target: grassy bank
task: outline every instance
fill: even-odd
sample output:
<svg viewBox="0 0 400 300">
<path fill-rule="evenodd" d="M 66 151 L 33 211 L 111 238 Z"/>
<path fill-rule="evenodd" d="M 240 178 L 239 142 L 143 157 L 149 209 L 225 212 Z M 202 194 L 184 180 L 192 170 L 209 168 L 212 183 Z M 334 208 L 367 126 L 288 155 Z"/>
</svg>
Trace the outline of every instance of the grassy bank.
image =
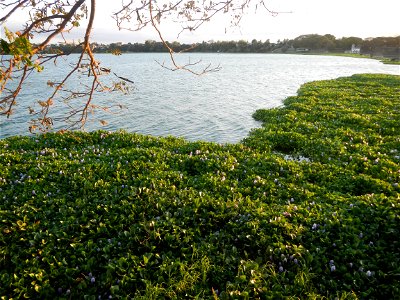
<svg viewBox="0 0 400 300">
<path fill-rule="evenodd" d="M 122 132 L 110 133 L 105 132 L 50 134 L 35 137 L 14 137 L 0 141 L 0 294 L 3 299 L 28 297 L 33 298 L 95 299 L 120 298 L 155 299 L 171 298 L 224 299 L 308 298 L 315 299 L 393 299 L 400 294 L 400 133 L 400 77 L 385 75 L 359 75 L 350 77 L 304 84 L 296 97 L 286 99 L 284 108 L 257 111 L 253 117 L 264 122 L 263 127 L 252 131 L 241 144 L 225 145 L 202 142 L 189 142 L 176 138 L 156 138 Z"/>
<path fill-rule="evenodd" d="M 348 57 L 357 58 L 366 58 L 378 60 L 382 62 L 383 64 L 400 65 L 400 61 L 397 59 L 392 59 L 386 58 L 379 56 L 373 56 L 364 54 L 348 53 L 330 53 L 332 52 L 320 53 L 318 52 L 314 53 L 310 52 L 312 53 L 302 53 L 302 55 L 315 55 L 334 56 Z"/>
</svg>

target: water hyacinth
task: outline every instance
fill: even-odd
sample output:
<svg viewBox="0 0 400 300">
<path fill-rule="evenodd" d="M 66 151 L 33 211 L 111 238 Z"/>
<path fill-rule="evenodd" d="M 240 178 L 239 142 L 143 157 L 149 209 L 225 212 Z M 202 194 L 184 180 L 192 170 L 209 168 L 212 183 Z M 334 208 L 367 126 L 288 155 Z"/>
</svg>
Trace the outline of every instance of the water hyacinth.
<svg viewBox="0 0 400 300">
<path fill-rule="evenodd" d="M 285 107 L 258 113 L 270 122 L 252 132 L 243 143 L 221 147 L 214 143 L 186 141 L 182 139 L 144 136 L 129 133 L 79 132 L 41 136 L 38 145 L 30 138 L 12 138 L 7 149 L 3 147 L 5 141 L 0 140 L 0 188 L 1 240 L 5 259 L 0 261 L 0 294 L 17 299 L 24 293 L 31 298 L 51 298 L 112 297 L 124 299 L 137 295 L 154 299 L 175 298 L 213 298 L 212 288 L 218 287 L 220 297 L 259 299 L 278 298 L 305 298 L 305 291 L 312 291 L 316 298 L 345 298 L 350 292 L 359 298 L 379 299 L 383 295 L 389 299 L 396 299 L 400 284 L 395 276 L 400 260 L 398 250 L 398 217 L 400 213 L 394 183 L 400 181 L 398 162 L 389 151 L 396 148 L 399 131 L 393 105 L 399 105 L 396 92 L 386 87 L 381 90 L 383 78 L 398 87 L 399 80 L 364 75 L 320 83 L 308 84 L 301 89 L 302 96 L 288 99 Z M 366 81 L 375 94 L 370 98 L 347 94 L 354 86 L 355 94 L 362 90 L 359 80 Z M 365 117 L 381 118 L 385 126 L 372 126 Z M 284 152 L 291 155 L 310 158 L 302 161 L 285 158 Z M 379 106 L 368 101 L 379 102 L 379 93 L 390 91 Z M 312 278 L 301 282 L 300 278 Z"/>
</svg>

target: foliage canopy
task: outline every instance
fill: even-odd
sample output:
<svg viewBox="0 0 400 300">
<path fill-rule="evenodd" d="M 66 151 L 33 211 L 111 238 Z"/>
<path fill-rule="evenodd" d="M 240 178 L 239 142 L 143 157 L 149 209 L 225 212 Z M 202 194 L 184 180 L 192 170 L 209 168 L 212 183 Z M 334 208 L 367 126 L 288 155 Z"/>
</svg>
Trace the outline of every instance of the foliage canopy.
<svg viewBox="0 0 400 300">
<path fill-rule="evenodd" d="M 4 298 L 49 298 L 53 299 L 98 298 L 173 299 L 189 298 L 218 299 L 396 299 L 400 292 L 400 231 L 400 146 L 399 125 L 400 101 L 400 76 L 378 75 L 359 75 L 351 77 L 305 84 L 297 96 L 288 98 L 283 108 L 257 111 L 255 117 L 264 122 L 263 127 L 255 130 L 240 144 L 228 145 L 200 142 L 189 142 L 176 138 L 157 138 L 121 132 L 112 133 L 101 131 L 86 133 L 77 132 L 49 133 L 35 137 L 16 137 L 0 140 L 0 296 Z"/>
</svg>

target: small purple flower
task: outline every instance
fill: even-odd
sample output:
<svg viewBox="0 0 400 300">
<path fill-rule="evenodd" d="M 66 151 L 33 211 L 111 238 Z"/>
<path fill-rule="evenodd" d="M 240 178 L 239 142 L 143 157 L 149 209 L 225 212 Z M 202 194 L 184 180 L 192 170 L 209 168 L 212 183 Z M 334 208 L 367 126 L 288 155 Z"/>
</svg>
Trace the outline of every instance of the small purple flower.
<svg viewBox="0 0 400 300">
<path fill-rule="evenodd" d="M 318 226 L 315 222 L 312 226 L 312 230 L 316 230 Z"/>
<path fill-rule="evenodd" d="M 372 276 L 372 272 L 368 270 L 366 273 L 367 277 L 368 277 Z"/>
<path fill-rule="evenodd" d="M 298 264 L 298 260 L 296 258 L 293 260 L 295 264 Z"/>
<path fill-rule="evenodd" d="M 335 265 L 331 265 L 330 269 L 332 273 L 333 272 L 337 269 L 336 268 Z"/>
<path fill-rule="evenodd" d="M 95 283 L 95 277 L 92 277 L 91 279 L 91 283 Z"/>
<path fill-rule="evenodd" d="M 284 270 L 284 269 L 281 265 L 279 268 L 279 272 L 281 272 L 281 274 Z"/>
</svg>

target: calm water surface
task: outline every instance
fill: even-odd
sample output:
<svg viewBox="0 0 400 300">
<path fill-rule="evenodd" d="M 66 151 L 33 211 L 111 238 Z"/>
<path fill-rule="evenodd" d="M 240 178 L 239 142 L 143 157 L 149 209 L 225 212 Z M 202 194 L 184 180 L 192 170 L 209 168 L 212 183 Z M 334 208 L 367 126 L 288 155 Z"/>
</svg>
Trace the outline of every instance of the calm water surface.
<svg viewBox="0 0 400 300">
<path fill-rule="evenodd" d="M 198 67 L 204 67 L 210 63 L 215 66 L 219 65 L 223 68 L 218 72 L 198 77 L 186 72 L 174 72 L 161 68 L 155 60 L 168 63 L 168 56 L 164 54 L 126 54 L 121 56 L 97 55 L 103 67 L 112 67 L 114 72 L 135 82 L 135 90 L 128 95 L 114 94 L 100 94 L 95 100 L 95 104 L 122 104 L 126 109 L 121 110 L 116 114 L 98 112 L 90 118 L 86 130 L 103 129 L 110 130 L 123 129 L 127 131 L 158 136 L 166 136 L 170 135 L 183 137 L 189 140 L 203 140 L 224 143 L 234 143 L 244 138 L 252 128 L 261 126 L 250 117 L 258 108 L 270 108 L 280 106 L 286 97 L 293 95 L 303 83 L 316 80 L 329 79 L 360 73 L 373 73 L 400 74 L 400 66 L 385 65 L 376 60 L 340 57 L 267 54 L 183 54 L 177 58 L 183 62 L 202 60 Z M 9 119 L 0 119 L 0 138 L 15 135 L 27 134 L 29 116 L 27 107 L 35 105 L 35 101 L 46 98 L 50 91 L 46 85 L 47 80 L 58 80 L 70 69 L 67 61 L 60 61 L 57 66 L 49 65 L 44 72 L 31 77 L 18 103 L 15 114 Z M 51 116 L 55 118 L 66 109 L 58 103 Z M 78 86 L 85 80 L 77 77 L 72 84 Z M 101 126 L 99 119 L 106 119 L 110 125 Z M 69 61 L 73 61 L 73 57 L 69 57 Z"/>
</svg>

